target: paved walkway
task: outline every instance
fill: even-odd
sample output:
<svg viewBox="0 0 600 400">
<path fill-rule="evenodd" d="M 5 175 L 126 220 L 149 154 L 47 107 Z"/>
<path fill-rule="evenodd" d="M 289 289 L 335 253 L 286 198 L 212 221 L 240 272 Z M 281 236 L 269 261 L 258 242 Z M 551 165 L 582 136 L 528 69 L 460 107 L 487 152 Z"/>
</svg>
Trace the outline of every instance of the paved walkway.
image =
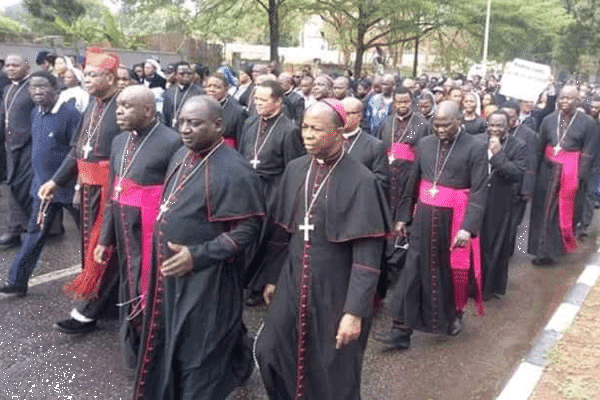
<svg viewBox="0 0 600 400">
<path fill-rule="evenodd" d="M 533 348 L 520 365 L 497 400 L 509 400 L 600 399 L 600 249 L 582 273 L 535 342 Z"/>
</svg>

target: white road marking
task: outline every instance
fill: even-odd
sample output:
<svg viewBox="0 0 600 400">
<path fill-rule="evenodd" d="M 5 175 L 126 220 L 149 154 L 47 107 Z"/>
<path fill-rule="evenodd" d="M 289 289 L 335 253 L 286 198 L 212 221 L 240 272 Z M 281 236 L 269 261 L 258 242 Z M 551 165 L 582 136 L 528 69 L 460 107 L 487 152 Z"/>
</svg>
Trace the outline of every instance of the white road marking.
<svg viewBox="0 0 600 400">
<path fill-rule="evenodd" d="M 30 279 L 28 286 L 30 287 L 39 285 L 56 280 L 60 279 L 77 274 L 81 271 L 81 264 L 77 264 L 67 268 L 55 271 L 37 276 Z"/>
</svg>

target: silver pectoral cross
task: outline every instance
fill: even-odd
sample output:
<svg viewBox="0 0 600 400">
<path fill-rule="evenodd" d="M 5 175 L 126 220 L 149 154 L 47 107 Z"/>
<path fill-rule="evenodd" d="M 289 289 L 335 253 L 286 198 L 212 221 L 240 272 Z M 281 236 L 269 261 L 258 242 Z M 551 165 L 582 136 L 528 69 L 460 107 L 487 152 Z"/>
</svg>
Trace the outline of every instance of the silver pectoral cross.
<svg viewBox="0 0 600 400">
<path fill-rule="evenodd" d="M 299 224 L 299 229 L 303 231 L 304 231 L 304 241 L 306 242 L 310 240 L 310 231 L 312 231 L 315 229 L 314 224 L 310 224 L 309 221 L 309 217 L 305 215 L 304 219 L 304 223 L 300 225 Z"/>
<path fill-rule="evenodd" d="M 156 218 L 156 221 L 160 221 L 161 219 L 163 214 L 169 210 L 169 208 L 166 203 L 165 205 L 164 203 L 160 205 L 159 212 Z"/>
<path fill-rule="evenodd" d="M 553 149 L 554 151 L 554 155 L 558 155 L 558 153 L 560 153 L 562 149 L 561 145 L 560 144 L 560 143 L 556 145 Z"/>
<path fill-rule="evenodd" d="M 84 148 L 82 148 L 84 152 L 84 158 L 87 159 L 90 153 L 93 149 L 93 148 L 91 145 L 89 139 L 83 147 Z"/>
<path fill-rule="evenodd" d="M 255 156 L 250 162 L 255 170 L 256 169 L 257 169 L 258 164 L 260 164 L 260 161 L 256 155 Z"/>
<path fill-rule="evenodd" d="M 390 152 L 388 155 L 389 163 L 392 164 L 395 159 L 395 156 L 393 152 Z"/>
<path fill-rule="evenodd" d="M 434 184 L 428 191 L 431 197 L 434 198 L 436 197 L 439 192 L 439 189 L 438 189 L 436 184 Z"/>
<path fill-rule="evenodd" d="M 118 199 L 120 194 L 122 190 L 121 182 L 119 180 L 119 183 L 114 187 L 113 192 L 113 199 L 116 200 Z"/>
</svg>

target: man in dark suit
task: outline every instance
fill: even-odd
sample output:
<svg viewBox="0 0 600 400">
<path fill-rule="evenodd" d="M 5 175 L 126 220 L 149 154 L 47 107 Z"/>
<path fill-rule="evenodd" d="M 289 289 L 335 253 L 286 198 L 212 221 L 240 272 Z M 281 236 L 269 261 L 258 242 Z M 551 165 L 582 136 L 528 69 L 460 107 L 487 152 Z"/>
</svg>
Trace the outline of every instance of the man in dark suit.
<svg viewBox="0 0 600 400">
<path fill-rule="evenodd" d="M 288 73 L 281 73 L 278 79 L 281 86 L 284 92 L 284 100 L 287 104 L 287 108 L 289 109 L 289 113 L 288 118 L 293 119 L 299 126 L 302 120 L 302 116 L 304 112 L 305 107 L 305 103 L 304 99 L 302 95 L 296 91 L 293 82 L 293 76 Z"/>
</svg>

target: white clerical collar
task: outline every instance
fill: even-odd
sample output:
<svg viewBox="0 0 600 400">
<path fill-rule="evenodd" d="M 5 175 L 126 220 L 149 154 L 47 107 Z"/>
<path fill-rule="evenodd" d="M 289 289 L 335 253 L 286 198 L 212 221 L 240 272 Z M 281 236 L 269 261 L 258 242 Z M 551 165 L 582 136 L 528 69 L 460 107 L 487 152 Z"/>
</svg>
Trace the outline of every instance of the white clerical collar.
<svg viewBox="0 0 600 400">
<path fill-rule="evenodd" d="M 351 138 L 355 136 L 360 132 L 361 128 L 359 126 L 355 131 L 348 133 L 344 133 L 343 136 L 346 140 Z"/>
<path fill-rule="evenodd" d="M 294 89 L 292 86 L 288 91 L 284 93 L 286 96 L 290 94 L 294 91 Z"/>
<path fill-rule="evenodd" d="M 410 112 L 404 116 L 396 115 L 399 120 L 402 121 L 403 121 L 410 118 L 412 115 L 412 111 Z"/>
</svg>

